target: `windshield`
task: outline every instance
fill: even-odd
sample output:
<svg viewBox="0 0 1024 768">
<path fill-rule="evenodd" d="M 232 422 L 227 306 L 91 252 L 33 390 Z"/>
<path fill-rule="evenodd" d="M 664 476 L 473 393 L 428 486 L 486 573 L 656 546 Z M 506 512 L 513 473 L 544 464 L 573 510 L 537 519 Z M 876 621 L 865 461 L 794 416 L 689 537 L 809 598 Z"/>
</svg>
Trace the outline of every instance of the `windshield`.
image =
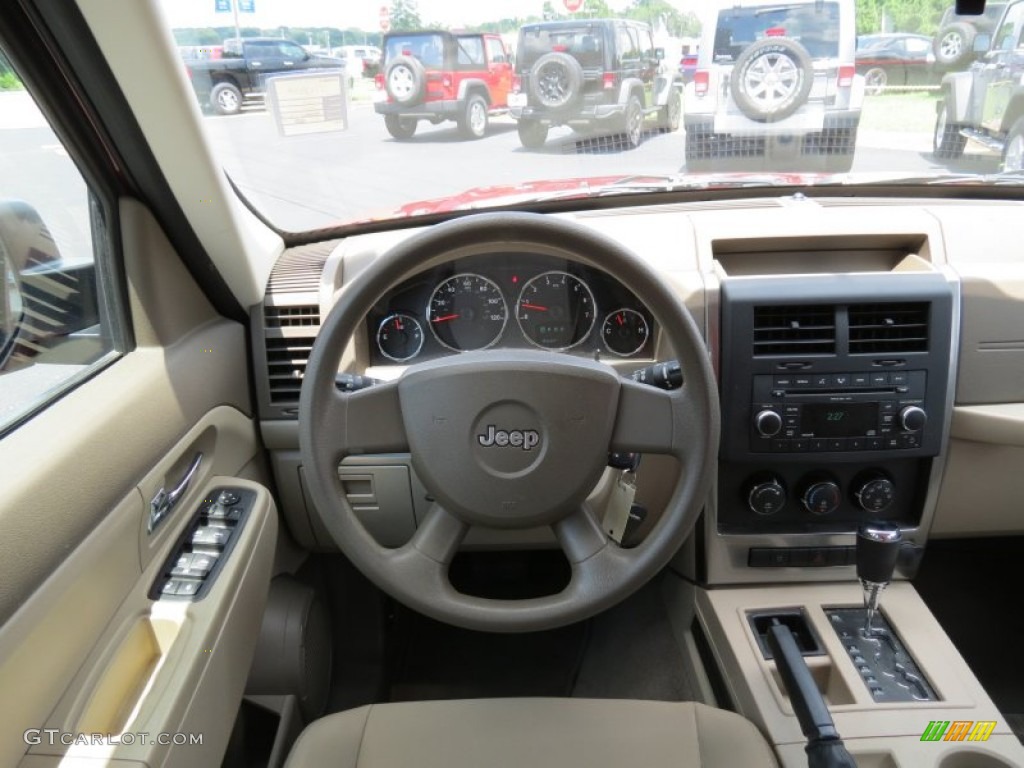
<svg viewBox="0 0 1024 768">
<path fill-rule="evenodd" d="M 950 22 L 948 3 L 895 0 L 884 5 L 846 0 L 732 0 L 711 5 L 684 0 L 511 0 L 496 4 L 454 0 L 162 0 L 165 19 L 180 56 L 182 81 L 193 91 L 212 150 L 245 201 L 281 232 L 301 232 L 467 209 L 604 195 L 634 195 L 684 187 L 767 186 L 959 183 L 1015 184 L 1024 170 L 1024 66 L 1019 3 Z M 883 58 L 863 54 L 874 45 L 893 46 L 894 35 L 914 35 Z"/>
</svg>

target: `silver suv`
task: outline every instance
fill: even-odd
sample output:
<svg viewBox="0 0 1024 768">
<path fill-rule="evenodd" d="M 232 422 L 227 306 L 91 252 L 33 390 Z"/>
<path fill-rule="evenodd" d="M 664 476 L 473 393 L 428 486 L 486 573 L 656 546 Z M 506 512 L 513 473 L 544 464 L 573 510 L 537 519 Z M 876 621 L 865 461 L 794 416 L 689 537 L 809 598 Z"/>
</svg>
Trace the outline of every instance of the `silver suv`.
<svg viewBox="0 0 1024 768">
<path fill-rule="evenodd" d="M 864 93 L 864 79 L 855 72 L 856 29 L 854 0 L 795 0 L 783 3 L 760 0 L 739 0 L 704 19 L 703 36 L 694 79 L 686 86 L 684 105 L 686 169 L 696 171 L 722 167 L 722 161 L 732 159 L 750 169 L 769 169 L 775 166 L 846 173 L 852 165 Z"/>
</svg>

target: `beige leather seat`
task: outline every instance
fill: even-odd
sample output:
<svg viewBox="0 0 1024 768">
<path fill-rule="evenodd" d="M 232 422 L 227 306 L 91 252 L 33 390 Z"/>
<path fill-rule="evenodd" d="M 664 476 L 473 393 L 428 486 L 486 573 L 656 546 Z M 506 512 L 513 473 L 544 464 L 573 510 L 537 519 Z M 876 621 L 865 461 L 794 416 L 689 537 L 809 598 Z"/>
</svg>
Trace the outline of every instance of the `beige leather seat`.
<svg viewBox="0 0 1024 768">
<path fill-rule="evenodd" d="M 285 768 L 573 768 L 623 768 L 631 765 L 640 768 L 766 768 L 778 766 L 771 748 L 753 724 L 739 715 L 700 704 L 613 700 L 519 698 L 401 703 L 368 706 L 324 717 L 305 728 L 290 755 Z"/>
</svg>

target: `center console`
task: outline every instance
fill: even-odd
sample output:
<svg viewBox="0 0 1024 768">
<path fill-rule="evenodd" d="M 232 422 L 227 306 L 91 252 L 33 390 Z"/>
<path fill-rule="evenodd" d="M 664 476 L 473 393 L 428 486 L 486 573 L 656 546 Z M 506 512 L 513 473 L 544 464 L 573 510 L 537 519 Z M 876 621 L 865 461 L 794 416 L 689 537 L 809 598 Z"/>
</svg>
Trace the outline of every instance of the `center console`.
<svg viewBox="0 0 1024 768">
<path fill-rule="evenodd" d="M 852 533 L 865 521 L 891 522 L 910 532 L 901 565 L 904 575 L 913 570 L 915 550 L 924 540 L 912 533 L 924 529 L 934 459 L 941 454 L 951 412 L 949 375 L 954 365 L 955 286 L 938 272 L 736 277 L 721 282 L 719 370 L 722 414 L 722 441 L 710 544 L 726 556 L 708 556 L 711 582 L 751 581 L 784 574 L 787 568 L 837 568 L 854 564 Z"/>
</svg>

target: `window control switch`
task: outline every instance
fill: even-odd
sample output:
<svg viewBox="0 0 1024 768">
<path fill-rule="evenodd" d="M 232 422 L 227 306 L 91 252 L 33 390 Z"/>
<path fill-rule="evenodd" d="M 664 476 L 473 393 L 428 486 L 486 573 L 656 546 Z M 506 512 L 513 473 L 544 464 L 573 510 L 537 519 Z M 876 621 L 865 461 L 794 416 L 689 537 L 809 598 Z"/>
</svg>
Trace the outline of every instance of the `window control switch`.
<svg viewBox="0 0 1024 768">
<path fill-rule="evenodd" d="M 195 547 L 214 547 L 221 550 L 227 543 L 233 530 L 229 528 L 216 526 L 201 526 L 195 530 L 192 536 L 192 545 Z"/>
</svg>

